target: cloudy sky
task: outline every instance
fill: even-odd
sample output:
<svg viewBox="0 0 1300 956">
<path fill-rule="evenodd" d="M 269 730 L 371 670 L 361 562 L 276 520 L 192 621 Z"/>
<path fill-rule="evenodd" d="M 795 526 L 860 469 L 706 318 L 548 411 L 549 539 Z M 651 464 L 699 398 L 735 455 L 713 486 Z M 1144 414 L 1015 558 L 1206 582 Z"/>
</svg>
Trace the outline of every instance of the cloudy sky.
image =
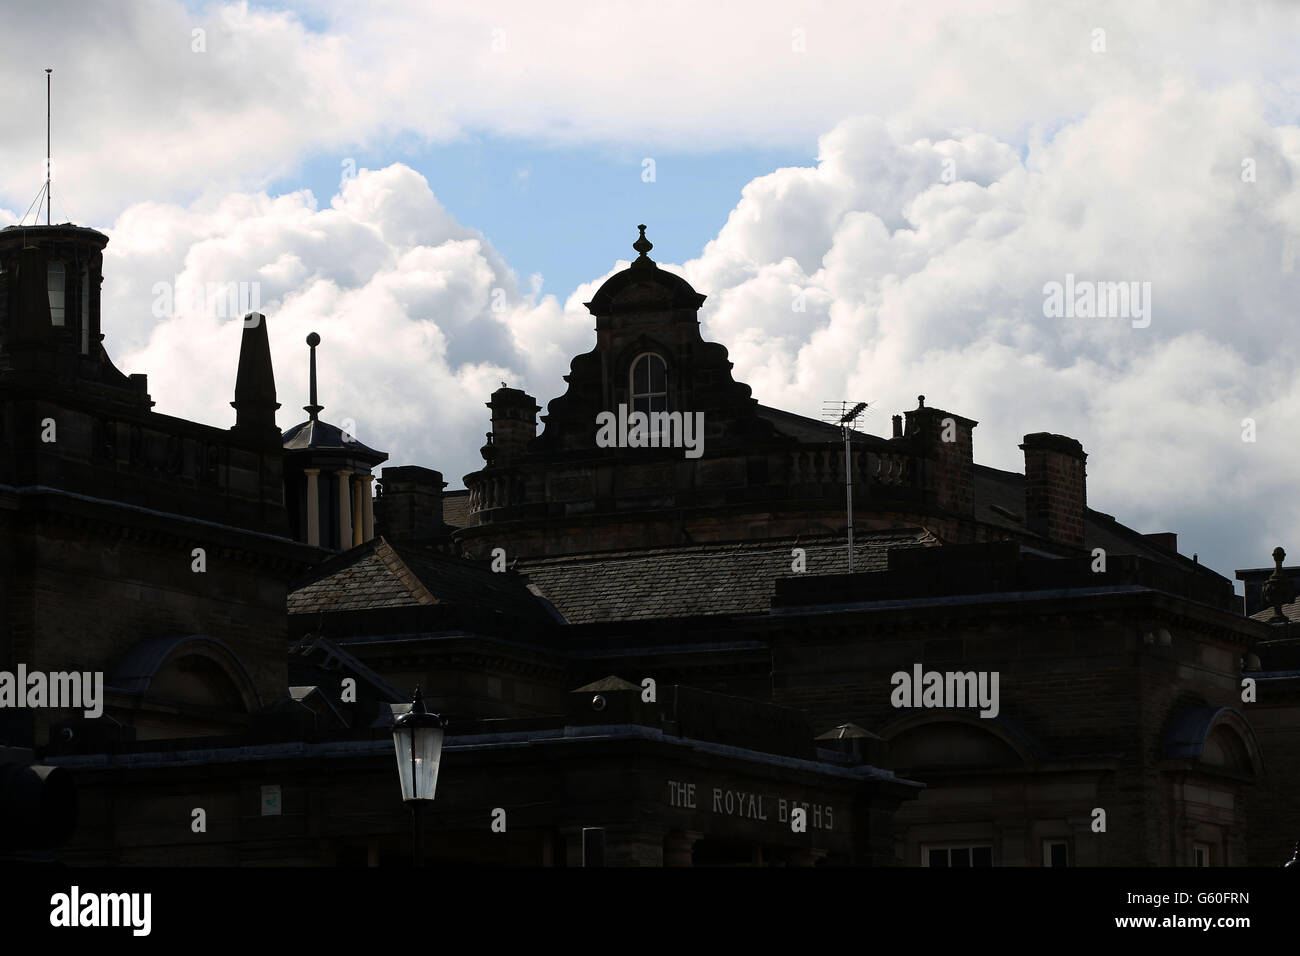
<svg viewBox="0 0 1300 956">
<path fill-rule="evenodd" d="M 452 484 L 479 466 L 490 391 L 504 380 L 547 401 L 561 393 L 570 358 L 595 343 L 584 300 L 631 257 L 636 223 L 648 223 L 655 258 L 705 292 L 704 335 L 723 344 L 760 401 L 816 416 L 824 399 L 869 400 L 868 430 L 887 433 L 890 415 L 926 401 L 977 420 L 976 460 L 1021 471 L 1020 437 L 1041 430 L 1076 436 L 1089 453 L 1089 504 L 1143 531 L 1179 531 L 1180 549 L 1223 573 L 1265 565 L 1279 542 L 1300 559 L 1300 353 L 1294 333 L 1300 290 L 1300 4 L 959 2 L 459 3 L 332 2 L 211 4 L 153 0 L 53 1 L 7 7 L 0 42 L 0 225 L 25 217 L 43 179 L 45 67 L 54 71 L 54 217 L 106 231 L 104 343 L 123 372 L 147 372 L 158 411 L 228 426 L 241 322 L 191 300 L 206 283 L 256 282 L 271 334 L 284 429 L 306 417 L 306 333 L 317 330 L 324 418 L 356 420 L 358 436 L 399 463 L 437 467 Z M 1045 316 L 1045 286 L 1137 282 L 1145 315 Z"/>
</svg>

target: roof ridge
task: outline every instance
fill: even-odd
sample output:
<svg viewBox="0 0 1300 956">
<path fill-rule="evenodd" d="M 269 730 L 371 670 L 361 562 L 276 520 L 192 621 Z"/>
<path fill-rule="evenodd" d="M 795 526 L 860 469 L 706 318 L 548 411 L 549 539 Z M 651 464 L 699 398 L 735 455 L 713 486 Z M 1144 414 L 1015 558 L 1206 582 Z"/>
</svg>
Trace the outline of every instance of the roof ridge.
<svg viewBox="0 0 1300 956">
<path fill-rule="evenodd" d="M 378 535 L 375 539 L 374 552 L 384 563 L 391 573 L 407 588 L 411 595 L 421 605 L 440 604 L 439 600 L 430 592 L 420 579 L 406 564 L 384 537 Z"/>
<path fill-rule="evenodd" d="M 594 563 L 631 557 L 645 557 L 666 554 L 692 554 L 746 550 L 757 553 L 783 550 L 788 545 L 797 544 L 802 547 L 810 544 L 840 547 L 846 542 L 843 535 L 828 534 L 814 536 L 794 535 L 777 538 L 708 543 L 563 555 L 519 559 L 520 567 L 538 567 L 550 564 L 586 562 Z M 897 529 L 876 529 L 861 531 L 855 534 L 855 544 L 882 537 L 907 537 L 919 542 L 938 540 L 933 531 L 923 526 L 909 526 Z"/>
<path fill-rule="evenodd" d="M 977 462 L 972 462 L 972 466 L 974 470 L 982 471 L 988 473 L 992 473 L 1001 476 L 1012 477 L 1024 480 L 1025 476 L 1023 472 L 1010 471 L 993 466 Z"/>
</svg>

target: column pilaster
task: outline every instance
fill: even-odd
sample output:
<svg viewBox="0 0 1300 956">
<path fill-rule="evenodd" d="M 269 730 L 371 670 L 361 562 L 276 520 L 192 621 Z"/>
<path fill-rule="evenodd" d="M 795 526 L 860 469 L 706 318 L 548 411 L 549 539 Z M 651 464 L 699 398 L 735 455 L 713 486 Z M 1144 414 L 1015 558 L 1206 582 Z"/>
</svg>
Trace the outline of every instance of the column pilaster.
<svg viewBox="0 0 1300 956">
<path fill-rule="evenodd" d="M 362 486 L 361 475 L 354 475 L 350 480 L 350 486 L 352 501 L 352 533 L 351 546 L 360 545 L 363 541 L 364 520 L 362 496 Z"/>
<path fill-rule="evenodd" d="M 353 472 L 349 469 L 340 469 L 335 472 L 339 482 L 338 496 L 339 510 L 339 550 L 348 550 L 352 545 L 352 537 L 351 498 L 349 478 Z"/>
<path fill-rule="evenodd" d="M 367 474 L 359 476 L 362 489 L 362 541 L 368 541 L 374 538 L 373 488 L 374 476 Z"/>
<path fill-rule="evenodd" d="M 320 525 L 318 481 L 320 469 L 316 468 L 307 468 L 303 470 L 306 477 L 306 540 L 309 545 L 320 546 Z"/>
</svg>

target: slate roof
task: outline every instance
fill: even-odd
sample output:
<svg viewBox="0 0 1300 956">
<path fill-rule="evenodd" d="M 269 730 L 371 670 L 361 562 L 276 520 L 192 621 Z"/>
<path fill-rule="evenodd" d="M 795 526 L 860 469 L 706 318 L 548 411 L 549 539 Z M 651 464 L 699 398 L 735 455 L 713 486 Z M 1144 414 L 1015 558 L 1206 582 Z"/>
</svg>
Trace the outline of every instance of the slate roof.
<svg viewBox="0 0 1300 956">
<path fill-rule="evenodd" d="M 441 604 L 484 607 L 534 620 L 551 620 L 545 606 L 532 595 L 517 575 L 495 573 L 483 565 L 431 552 L 397 546 L 380 537 L 341 554 L 314 569 L 311 579 L 292 589 L 287 600 L 290 614 Z"/>
<path fill-rule="evenodd" d="M 1281 609 L 1284 616 L 1291 622 L 1300 621 L 1300 601 L 1289 604 L 1284 604 Z M 1273 606 L 1267 606 L 1250 615 L 1251 619 L 1268 623 L 1272 621 L 1275 613 Z"/>
<path fill-rule="evenodd" d="M 757 410 L 758 416 L 771 422 L 779 432 L 803 442 L 816 442 L 823 441 L 837 443 L 842 446 L 843 436 L 839 425 L 818 420 L 777 408 L 759 404 Z M 871 434 L 850 428 L 851 442 L 885 446 L 889 444 L 887 440 Z"/>
<path fill-rule="evenodd" d="M 845 723 L 817 736 L 815 740 L 863 739 L 882 740 L 879 736 L 853 723 Z"/>
<path fill-rule="evenodd" d="M 791 551 L 795 546 L 806 549 L 808 575 L 847 572 L 847 557 L 844 538 L 820 536 L 598 554 L 520 561 L 519 569 L 571 624 L 727 614 L 760 614 L 770 611 L 775 579 L 793 576 Z M 912 528 L 878 532 L 863 532 L 855 535 L 855 571 L 885 570 L 890 548 L 936 546 L 936 538 L 925 529 Z"/>
<path fill-rule="evenodd" d="M 354 438 L 350 438 L 338 427 L 320 420 L 309 420 L 293 427 L 283 433 L 282 440 L 285 451 L 317 450 L 341 451 L 346 452 L 359 459 L 367 461 L 373 460 L 377 464 L 387 459 L 388 454 L 369 447 Z"/>
<path fill-rule="evenodd" d="M 469 509 L 469 493 L 467 488 L 443 493 L 442 502 L 444 523 L 455 528 L 463 528 L 470 526 Z"/>
<path fill-rule="evenodd" d="M 288 613 L 348 610 L 365 608 L 415 605 L 432 602 L 419 600 L 408 583 L 399 579 L 375 551 L 369 550 L 355 556 L 354 562 L 305 586 L 290 592 L 288 598 Z"/>
<path fill-rule="evenodd" d="M 641 691 L 641 687 L 614 675 L 611 675 L 578 688 L 575 693 L 630 690 L 635 691 Z"/>
</svg>

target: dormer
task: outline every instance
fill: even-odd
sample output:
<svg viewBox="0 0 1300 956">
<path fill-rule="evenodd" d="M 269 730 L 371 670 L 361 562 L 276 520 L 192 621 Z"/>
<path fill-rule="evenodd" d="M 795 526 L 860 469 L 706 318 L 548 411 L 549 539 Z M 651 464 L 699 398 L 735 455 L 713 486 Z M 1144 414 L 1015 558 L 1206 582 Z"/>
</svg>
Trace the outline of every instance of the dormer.
<svg viewBox="0 0 1300 956">
<path fill-rule="evenodd" d="M 539 442 L 548 453 L 589 453 L 597 449 L 595 417 L 604 412 L 616 415 L 621 406 L 633 412 L 703 413 L 709 443 L 705 453 L 774 438 L 772 426 L 757 416 L 757 405 L 748 386 L 734 379 L 725 346 L 702 339 L 698 313 L 707 296 L 695 291 L 686 279 L 660 267 L 649 255 L 653 245 L 646 236 L 646 225 L 638 225 L 639 236 L 632 246 L 638 254 L 628 267 L 607 279 L 586 305 L 596 320 L 596 348 L 573 359 L 566 393 L 550 403 Z"/>
</svg>

